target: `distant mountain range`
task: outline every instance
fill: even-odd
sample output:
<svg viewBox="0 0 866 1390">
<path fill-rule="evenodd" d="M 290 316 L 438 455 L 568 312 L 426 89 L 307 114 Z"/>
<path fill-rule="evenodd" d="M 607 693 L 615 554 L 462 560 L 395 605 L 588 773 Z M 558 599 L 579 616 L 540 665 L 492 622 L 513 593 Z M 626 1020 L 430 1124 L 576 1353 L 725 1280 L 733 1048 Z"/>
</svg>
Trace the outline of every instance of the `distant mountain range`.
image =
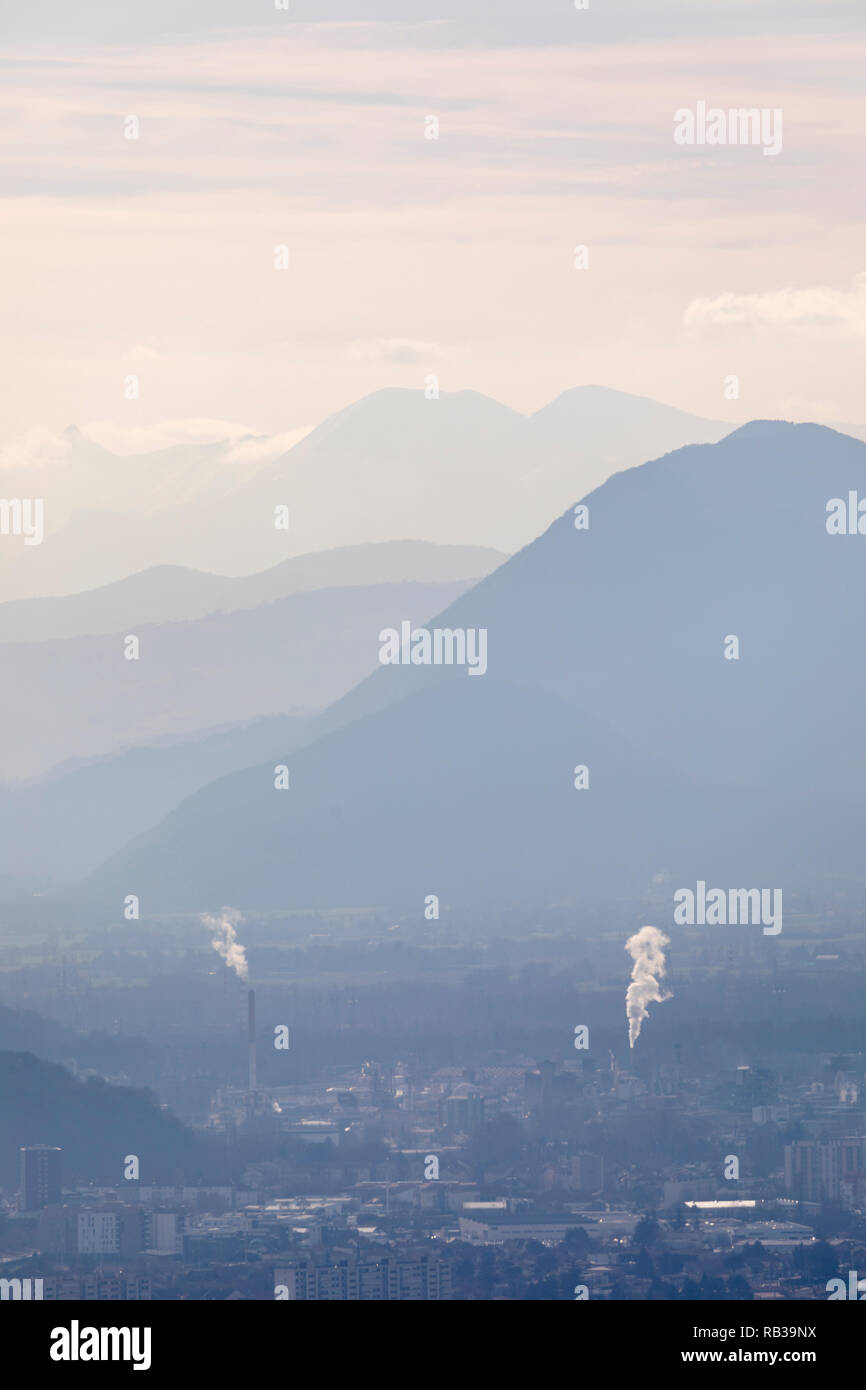
<svg viewBox="0 0 866 1390">
<path fill-rule="evenodd" d="M 756 421 L 715 444 L 686 448 L 614 476 L 586 497 L 589 529 L 577 529 L 571 508 L 532 543 L 444 609 L 427 627 L 487 629 L 488 671 L 473 679 L 462 666 L 383 665 L 314 723 L 316 738 L 291 755 L 291 790 L 277 792 L 267 763 L 213 781 L 93 873 L 83 890 L 116 907 L 127 892 L 140 894 L 143 912 L 233 907 L 273 908 L 386 904 L 422 914 L 425 895 L 490 905 L 623 897 L 657 884 L 795 888 L 840 877 L 866 888 L 862 847 L 866 745 L 857 737 L 856 719 L 866 687 L 866 537 L 827 534 L 826 502 L 866 490 L 866 444 L 822 427 Z M 589 788 L 574 789 L 574 768 L 588 767 Z M 739 660 L 725 659 L 733 637 L 739 640 Z"/>
<path fill-rule="evenodd" d="M 409 612 L 428 613 L 506 558 L 493 550 L 395 541 L 297 557 L 261 573 L 236 579 L 167 567 L 140 573 L 103 589 L 56 599 L 36 599 L 0 604 L 0 658 L 11 677 L 4 686 L 9 730 L 1 764 L 6 775 L 27 776 L 27 783 L 0 783 L 0 897 L 9 898 L 51 880 L 80 876 L 164 816 L 201 785 L 267 757 L 284 758 L 303 740 L 308 720 L 274 711 L 311 702 L 310 712 L 331 698 L 326 687 L 347 689 L 375 665 L 380 620 L 401 621 Z M 142 639 L 140 680 L 130 679 L 120 639 L 132 630 Z M 142 735 L 135 726 L 144 716 L 150 725 Z"/>
<path fill-rule="evenodd" d="M 0 899 L 14 897 L 53 880 L 76 879 L 97 867 L 106 857 L 160 821 L 192 793 L 221 776 L 267 759 L 283 761 L 306 739 L 308 721 L 292 716 L 273 716 L 207 735 L 140 746 L 102 758 L 73 763 L 25 786 L 0 785 Z"/>
<path fill-rule="evenodd" d="M 482 578 L 506 558 L 505 554 L 485 547 L 440 545 L 417 541 L 394 541 L 386 543 L 352 546 L 297 556 L 257 573 L 236 577 L 206 573 L 179 566 L 161 566 L 142 571 L 103 587 L 61 597 L 0 602 L 0 642 L 33 642 L 132 631 L 139 625 L 189 621 L 219 613 L 234 612 L 311 591 L 352 586 L 415 583 L 441 583 Z"/>
<path fill-rule="evenodd" d="M 625 393 L 588 385 L 569 391 L 529 417 L 473 391 L 446 393 L 429 401 L 422 390 L 382 389 L 337 413 L 276 459 L 267 439 L 250 438 L 203 445 L 181 445 L 147 455 L 115 456 L 71 427 L 54 462 L 2 470 L 2 496 L 43 499 L 45 536 L 41 544 L 25 546 L 20 535 L 0 539 L 0 593 L 10 599 L 69 594 L 114 582 L 138 570 L 172 564 L 240 576 L 303 553 L 367 543 L 407 539 L 512 550 L 534 538 L 560 510 L 617 471 L 686 444 L 718 440 L 732 427 Z M 274 529 L 274 507 L 289 507 L 289 530 Z"/>
<path fill-rule="evenodd" d="M 0 766 L 9 778 L 33 778 L 66 759 L 99 756 L 169 736 L 190 735 L 229 724 L 279 714 L 305 715 L 324 709 L 376 666 L 379 630 L 408 617 L 422 623 L 466 588 L 469 580 L 443 584 L 386 584 L 317 590 L 234 611 L 183 622 L 138 625 L 124 632 L 31 643 L 0 644 L 0 659 L 11 677 L 0 684 Z M 138 659 L 126 659 L 127 638 L 138 640 Z"/>
</svg>

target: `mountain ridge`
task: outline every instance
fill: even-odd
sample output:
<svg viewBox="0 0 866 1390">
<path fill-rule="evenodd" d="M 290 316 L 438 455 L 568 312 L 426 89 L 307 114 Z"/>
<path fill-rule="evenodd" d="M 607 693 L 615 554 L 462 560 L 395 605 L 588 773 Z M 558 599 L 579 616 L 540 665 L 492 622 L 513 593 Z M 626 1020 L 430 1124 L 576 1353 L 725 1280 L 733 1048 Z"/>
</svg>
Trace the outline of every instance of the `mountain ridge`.
<svg viewBox="0 0 866 1390">
<path fill-rule="evenodd" d="M 411 891 L 401 865 L 413 865 L 416 896 L 421 894 L 423 848 L 459 823 L 449 859 L 459 892 L 468 892 L 474 859 L 484 863 L 493 899 L 544 901 L 555 880 L 559 895 L 610 892 L 613 881 L 634 886 L 656 849 L 658 872 L 678 865 L 685 882 L 717 872 L 788 876 L 789 885 L 819 858 L 828 872 L 858 872 L 849 834 L 836 827 L 834 804 L 856 807 L 866 769 L 866 751 L 859 751 L 812 795 L 790 755 L 802 730 L 814 729 L 866 683 L 866 657 L 849 636 L 866 617 L 865 550 L 826 533 L 826 499 L 866 480 L 866 444 L 819 426 L 759 422 L 717 443 L 689 447 L 616 474 L 585 497 L 590 527 L 577 531 L 569 508 L 534 541 L 436 615 L 436 626 L 488 628 L 488 674 L 475 681 L 457 666 L 382 666 L 316 721 L 318 736 L 291 759 L 300 779 L 283 803 L 265 784 L 265 769 L 249 770 L 204 791 L 92 875 L 86 888 L 103 896 L 133 881 L 161 908 L 207 900 L 240 904 L 244 891 L 273 907 L 365 902 L 364 894 Z M 567 868 L 562 824 L 575 825 L 583 807 L 597 805 L 605 836 L 584 818 Z M 589 792 L 571 789 L 571 769 L 586 761 L 586 741 L 598 751 Z M 516 815 L 498 764 L 512 759 L 528 812 Z M 244 828 L 252 825 L 259 873 L 246 882 Z M 551 769 L 553 733 L 558 736 L 556 782 L 539 782 L 532 759 Z M 491 832 L 508 815 L 532 849 L 527 861 L 519 835 Z M 736 662 L 724 656 L 732 633 L 743 646 Z M 606 804 L 592 792 L 617 785 L 617 801 Z M 628 809 L 620 845 L 613 806 Z M 627 750 L 632 772 L 611 750 L 611 738 Z M 402 770 L 401 759 L 426 771 L 414 780 Z M 441 764 L 454 786 L 430 779 Z M 181 883 L 175 876 L 179 864 L 196 867 Z M 368 824 L 380 826 L 379 842 L 370 841 Z M 491 728 L 500 730 L 501 748 L 490 743 Z M 435 815 L 423 798 L 433 786 Z M 677 838 L 694 850 L 678 857 Z M 657 786 L 640 773 L 652 765 Z M 358 791 L 351 770 L 367 780 Z"/>
<path fill-rule="evenodd" d="M 285 449 L 279 439 L 241 442 L 236 436 L 214 443 L 176 445 L 139 455 L 113 455 L 80 433 L 36 468 L 16 466 L 3 469 L 6 495 L 30 496 L 36 476 L 44 505 L 45 542 L 39 546 L 5 545 L 0 549 L 0 585 L 9 598 L 41 597 L 98 587 L 138 570 L 164 564 L 180 564 L 239 577 L 291 556 L 367 542 L 387 542 L 411 537 L 426 541 L 485 546 L 509 553 L 531 539 L 576 495 L 586 492 L 615 470 L 683 444 L 719 438 L 732 427 L 610 388 L 572 388 L 535 413 L 523 414 L 477 391 L 447 392 L 429 400 L 419 388 L 385 387 L 344 407 Z M 289 508 L 289 529 L 274 528 L 275 507 Z"/>
</svg>

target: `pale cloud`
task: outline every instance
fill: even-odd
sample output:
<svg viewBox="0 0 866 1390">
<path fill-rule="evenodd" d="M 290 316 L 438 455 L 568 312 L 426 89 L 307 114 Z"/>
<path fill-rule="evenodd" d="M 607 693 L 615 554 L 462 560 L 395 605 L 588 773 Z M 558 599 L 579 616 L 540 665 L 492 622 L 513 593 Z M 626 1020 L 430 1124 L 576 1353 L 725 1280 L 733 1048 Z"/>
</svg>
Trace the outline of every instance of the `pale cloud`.
<svg viewBox="0 0 866 1390">
<path fill-rule="evenodd" d="M 1 22 L 6 49 L 17 43 L 43 42 L 47 33 L 54 42 L 118 44 L 183 36 L 186 43 L 199 43 L 208 31 L 225 31 L 235 39 L 257 21 L 261 33 L 272 37 L 316 23 L 324 30 L 361 31 L 354 42 L 363 43 L 367 30 L 375 27 L 416 37 L 419 30 L 435 30 L 433 42 L 458 47 L 475 45 L 480 41 L 503 44 L 525 44 L 528 38 L 551 44 L 579 43 L 587 39 L 617 47 L 636 37 L 658 40 L 685 34 L 706 38 L 767 33 L 813 32 L 816 27 L 842 33 L 857 30 L 862 22 L 858 0 L 666 0 L 662 5 L 648 5 L 645 0 L 617 0 L 616 4 L 593 2 L 588 10 L 576 11 L 570 0 L 495 0 L 438 0 L 434 7 L 429 0 L 368 0 L 360 7 L 357 0 L 290 0 L 286 9 L 278 11 L 273 2 L 251 5 L 249 0 L 155 0 L 145 4 L 118 4 L 116 0 L 89 0 L 83 5 L 70 5 L 67 0 L 33 0 L 28 4 L 6 6 Z"/>
<path fill-rule="evenodd" d="M 314 426 L 310 425 L 271 436 L 242 439 L 235 443 L 225 452 L 226 463 L 257 464 L 268 463 L 281 456 L 310 433 Z"/>
<path fill-rule="evenodd" d="M 777 409 L 774 413 L 774 418 L 796 421 L 810 421 L 818 420 L 828 424 L 840 418 L 840 406 L 838 401 L 831 398 L 825 399 L 813 399 L 802 397 L 787 397 L 780 401 Z"/>
<path fill-rule="evenodd" d="M 692 301 L 684 311 L 683 322 L 686 329 L 702 330 L 733 327 L 790 330 L 821 334 L 828 333 L 859 336 L 866 333 L 866 271 L 857 274 L 849 288 L 839 289 L 824 285 L 800 288 L 790 286 L 763 293 L 741 294 L 727 292 L 712 298 L 700 298 Z"/>
<path fill-rule="evenodd" d="M 523 45 L 486 43 L 481 32 L 454 48 L 434 24 L 407 25 L 396 2 L 390 24 L 305 23 L 326 11 L 295 1 L 287 24 L 129 45 L 106 54 L 98 45 L 53 57 L 44 43 L 7 65 L 0 93 L 0 167 L 5 254 L 0 270 L 6 327 L 0 328 L 0 440 L 92 420 L 121 448 L 156 447 L 199 437 L 177 434 L 177 421 L 253 422 L 246 434 L 293 437 L 371 390 L 418 384 L 433 361 L 443 390 L 476 389 L 528 411 L 570 386 L 598 379 L 715 418 L 763 414 L 781 397 L 837 398 L 843 418 L 856 418 L 860 386 L 839 322 L 853 311 L 832 308 L 827 350 L 816 363 L 782 340 L 769 355 L 747 333 L 722 334 L 712 315 L 744 313 L 736 304 L 705 310 L 715 291 L 736 286 L 735 299 L 766 297 L 768 263 L 779 285 L 848 281 L 863 265 L 860 227 L 863 37 L 832 38 L 825 6 L 797 6 L 813 30 L 805 39 L 784 29 L 790 5 L 736 7 L 749 24 L 760 8 L 773 25 L 772 49 L 721 33 L 709 46 L 691 38 L 686 15 L 703 8 L 688 0 L 666 37 L 645 31 L 658 17 L 653 7 L 631 5 L 616 43 L 594 42 L 601 6 L 566 16 L 579 41 L 547 45 L 525 5 L 516 3 L 531 39 Z M 776 161 L 751 159 L 751 151 L 683 151 L 672 145 L 672 112 L 700 97 L 722 106 L 783 106 L 786 148 Z M 733 371 L 742 379 L 740 404 L 727 405 L 722 382 Z M 132 111 L 142 118 L 139 141 L 123 140 L 123 118 Z M 575 273 L 573 247 L 590 246 L 590 271 Z M 140 376 L 140 400 L 124 400 L 124 377 Z M 285 242 L 291 269 L 275 272 L 272 251 Z M 426 114 L 440 117 L 440 140 L 424 140 Z M 238 446 L 251 456 L 270 447 L 249 439 Z M 721 26 L 733 8 L 727 0 L 715 10 Z"/>
<path fill-rule="evenodd" d="M 14 438 L 0 446 L 0 469 L 52 468 L 66 460 L 69 450 L 69 440 L 61 433 L 41 428 L 33 428 Z"/>
<path fill-rule="evenodd" d="M 350 343 L 348 351 L 350 356 L 357 361 L 385 363 L 395 365 L 408 365 L 443 362 L 451 355 L 451 350 L 438 344 L 403 338 L 390 338 Z"/>
<path fill-rule="evenodd" d="M 179 445 L 204 445 L 235 440 L 255 432 L 247 426 L 227 421 L 212 419 L 171 419 L 145 426 L 108 420 L 87 422 L 80 426 L 82 434 L 116 455 L 123 456 L 154 452 Z"/>
<path fill-rule="evenodd" d="M 161 354 L 155 349 L 145 344 L 137 344 L 131 350 L 129 356 L 131 362 L 139 364 L 148 364 L 160 360 Z"/>
<path fill-rule="evenodd" d="M 260 435 L 247 426 L 233 422 L 213 419 L 171 419 L 144 426 L 108 420 L 87 422 L 81 426 L 58 432 L 34 428 L 0 447 L 0 469 L 47 468 L 67 463 L 74 448 L 82 442 L 96 443 L 111 454 L 121 457 L 149 454 L 181 446 L 193 447 L 219 444 L 218 459 L 221 464 L 261 465 L 278 458 L 309 433 L 313 425 L 273 435 Z"/>
</svg>

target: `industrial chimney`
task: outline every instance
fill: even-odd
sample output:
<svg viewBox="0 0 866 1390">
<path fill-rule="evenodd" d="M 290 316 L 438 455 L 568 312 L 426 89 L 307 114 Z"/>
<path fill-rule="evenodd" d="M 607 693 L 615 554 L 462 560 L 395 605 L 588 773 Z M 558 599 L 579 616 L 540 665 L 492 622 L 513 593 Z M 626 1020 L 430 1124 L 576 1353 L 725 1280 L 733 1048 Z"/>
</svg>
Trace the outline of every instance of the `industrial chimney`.
<svg viewBox="0 0 866 1390">
<path fill-rule="evenodd" d="M 251 988 L 248 992 L 248 1053 L 249 1091 L 253 1093 L 256 1089 L 256 1034 L 255 993 Z"/>
</svg>

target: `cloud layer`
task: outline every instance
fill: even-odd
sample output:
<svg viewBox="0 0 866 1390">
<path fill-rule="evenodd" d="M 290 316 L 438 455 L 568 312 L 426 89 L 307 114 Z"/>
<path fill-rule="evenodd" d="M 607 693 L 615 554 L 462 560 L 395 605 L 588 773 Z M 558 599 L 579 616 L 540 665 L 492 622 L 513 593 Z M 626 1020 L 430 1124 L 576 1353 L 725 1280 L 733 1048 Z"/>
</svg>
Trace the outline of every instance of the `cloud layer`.
<svg viewBox="0 0 866 1390">
<path fill-rule="evenodd" d="M 30 34 L 0 92 L 7 329 L 0 334 L 0 365 L 7 389 L 0 439 L 88 420 L 143 438 L 179 420 L 245 420 L 255 436 L 298 431 L 382 385 L 418 386 L 433 363 L 445 389 L 475 388 L 527 410 L 581 381 L 601 381 L 732 421 L 779 412 L 783 401 L 837 400 L 843 418 L 857 419 L 860 389 L 844 339 L 862 331 L 861 88 L 866 46 L 851 5 L 668 5 L 641 19 L 645 6 L 618 5 L 616 27 L 605 6 L 568 14 L 568 39 L 552 40 L 543 11 L 482 6 L 460 27 L 414 6 L 377 24 L 343 6 L 326 25 L 298 0 L 286 22 L 220 32 L 240 20 L 238 6 L 190 6 L 183 11 L 195 39 L 130 32 L 110 49 L 113 6 L 68 44 L 61 10 L 42 5 L 40 37 Z M 776 160 L 753 158 L 757 151 L 676 147 L 672 140 L 673 111 L 701 99 L 718 105 L 783 107 L 786 148 Z M 826 344 L 819 361 L 802 353 L 809 334 Z M 738 402 L 726 398 L 723 383 L 733 372 L 741 382 Z M 574 270 L 577 244 L 589 246 L 589 270 Z M 289 247 L 289 270 L 275 270 L 275 247 Z M 796 325 L 798 341 L 779 342 L 777 326 Z M 439 121 L 439 139 L 424 138 L 430 114 Z M 130 114 L 139 121 L 138 139 L 124 138 Z M 499 19 L 511 25 L 507 42 L 492 33 Z M 124 394 L 129 375 L 139 378 L 135 400 Z"/>
</svg>

